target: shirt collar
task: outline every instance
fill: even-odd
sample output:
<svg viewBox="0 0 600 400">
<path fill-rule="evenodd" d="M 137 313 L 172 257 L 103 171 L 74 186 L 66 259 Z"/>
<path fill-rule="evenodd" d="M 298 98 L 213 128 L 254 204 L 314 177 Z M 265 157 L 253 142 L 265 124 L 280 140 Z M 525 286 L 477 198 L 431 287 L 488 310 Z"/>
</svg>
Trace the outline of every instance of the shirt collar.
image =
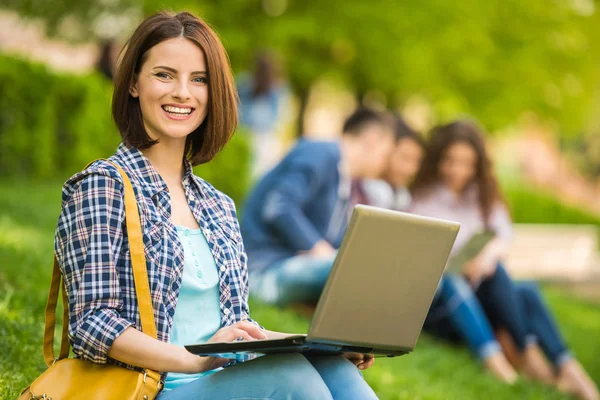
<svg viewBox="0 0 600 400">
<path fill-rule="evenodd" d="M 137 176 L 141 177 L 146 188 L 152 196 L 161 191 L 166 189 L 167 185 L 141 151 L 135 147 L 128 147 L 123 143 L 121 143 L 118 148 L 115 156 L 124 162 L 122 163 Z M 188 172 L 186 168 L 186 175 Z"/>
<path fill-rule="evenodd" d="M 137 176 L 142 177 L 142 181 L 146 189 L 149 193 L 151 197 L 163 190 L 167 189 L 167 184 L 158 173 L 141 151 L 135 147 L 128 147 L 122 142 L 116 152 L 116 157 L 122 160 L 124 166 L 131 170 Z M 203 196 L 202 186 L 193 172 L 193 167 L 188 159 L 184 157 L 184 175 L 182 181 L 185 187 L 192 182 L 196 187 L 198 193 Z"/>
</svg>

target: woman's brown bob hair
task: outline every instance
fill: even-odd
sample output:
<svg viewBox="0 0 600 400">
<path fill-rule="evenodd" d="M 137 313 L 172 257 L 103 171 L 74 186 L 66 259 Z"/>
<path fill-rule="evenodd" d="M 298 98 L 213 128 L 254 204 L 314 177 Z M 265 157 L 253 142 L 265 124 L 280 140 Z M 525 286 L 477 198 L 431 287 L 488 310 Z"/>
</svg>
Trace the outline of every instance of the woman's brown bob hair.
<svg viewBox="0 0 600 400">
<path fill-rule="evenodd" d="M 208 79 L 208 94 L 207 115 L 202 124 L 187 137 L 185 154 L 192 164 L 196 165 L 210 161 L 222 149 L 232 136 L 237 126 L 237 95 L 228 58 L 224 48 L 215 32 L 203 21 L 190 13 L 184 12 L 176 14 L 163 11 L 149 17 L 140 24 L 124 48 L 116 75 L 112 106 L 113 118 L 126 145 L 141 149 L 148 148 L 158 142 L 151 139 L 145 130 L 139 100 L 130 95 L 130 88 L 147 57 L 148 50 L 166 40 L 179 37 L 183 37 L 195 43 L 202 51 L 206 60 Z"/>
<path fill-rule="evenodd" d="M 489 222 L 489 218 L 495 205 L 499 202 L 504 203 L 503 197 L 499 189 L 492 165 L 486 149 L 483 133 L 480 127 L 474 122 L 467 120 L 460 120 L 452 123 L 434 128 L 426 148 L 426 154 L 421 168 L 411 188 L 415 197 L 422 195 L 441 179 L 439 175 L 439 166 L 449 148 L 456 143 L 466 143 L 474 149 L 477 155 L 476 173 L 473 179 L 478 189 L 478 201 L 486 226 Z"/>
</svg>

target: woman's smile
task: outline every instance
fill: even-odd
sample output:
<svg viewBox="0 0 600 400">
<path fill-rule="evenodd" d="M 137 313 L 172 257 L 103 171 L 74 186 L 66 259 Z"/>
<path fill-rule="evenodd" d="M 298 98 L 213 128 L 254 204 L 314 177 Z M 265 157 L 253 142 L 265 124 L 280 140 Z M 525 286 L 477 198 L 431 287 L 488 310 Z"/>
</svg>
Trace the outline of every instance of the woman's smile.
<svg viewBox="0 0 600 400">
<path fill-rule="evenodd" d="M 174 104 L 166 104 L 161 106 L 162 109 L 167 118 L 174 120 L 186 120 L 190 118 L 195 110 L 195 108 L 187 106 Z"/>
</svg>

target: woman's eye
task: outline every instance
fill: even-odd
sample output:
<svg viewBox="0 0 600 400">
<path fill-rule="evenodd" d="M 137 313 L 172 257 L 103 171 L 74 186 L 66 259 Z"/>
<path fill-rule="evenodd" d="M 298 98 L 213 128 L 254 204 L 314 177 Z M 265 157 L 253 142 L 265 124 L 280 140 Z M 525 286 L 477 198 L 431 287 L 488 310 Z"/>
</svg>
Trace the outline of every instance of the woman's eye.
<svg viewBox="0 0 600 400">
<path fill-rule="evenodd" d="M 170 77 L 167 73 L 161 72 L 157 73 L 156 72 L 156 76 L 163 79 L 168 79 Z"/>
<path fill-rule="evenodd" d="M 193 82 L 198 83 L 207 83 L 207 78 L 205 77 L 197 77 L 193 79 Z"/>
</svg>

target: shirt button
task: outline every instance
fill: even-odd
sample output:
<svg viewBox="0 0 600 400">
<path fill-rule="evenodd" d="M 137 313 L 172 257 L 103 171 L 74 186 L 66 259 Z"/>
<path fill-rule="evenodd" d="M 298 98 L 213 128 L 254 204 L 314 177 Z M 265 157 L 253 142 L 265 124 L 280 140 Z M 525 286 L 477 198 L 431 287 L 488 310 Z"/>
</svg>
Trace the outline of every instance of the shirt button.
<svg viewBox="0 0 600 400">
<path fill-rule="evenodd" d="M 196 274 L 198 278 L 202 278 L 203 276 L 203 272 L 201 270 L 197 270 L 197 273 Z"/>
<path fill-rule="evenodd" d="M 195 260 L 195 266 L 199 266 L 200 264 L 198 260 Z"/>
<path fill-rule="evenodd" d="M 223 313 L 226 315 L 229 315 L 231 311 L 229 310 L 231 309 L 226 309 L 228 308 L 224 309 Z"/>
<path fill-rule="evenodd" d="M 194 250 L 192 253 L 192 256 L 196 256 L 196 252 Z"/>
<path fill-rule="evenodd" d="M 190 231 L 188 230 L 190 229 L 186 229 L 185 232 L 185 236 L 189 236 Z"/>
<path fill-rule="evenodd" d="M 222 265 L 220 268 L 221 273 L 222 272 L 225 272 L 226 269 L 225 266 Z"/>
</svg>

